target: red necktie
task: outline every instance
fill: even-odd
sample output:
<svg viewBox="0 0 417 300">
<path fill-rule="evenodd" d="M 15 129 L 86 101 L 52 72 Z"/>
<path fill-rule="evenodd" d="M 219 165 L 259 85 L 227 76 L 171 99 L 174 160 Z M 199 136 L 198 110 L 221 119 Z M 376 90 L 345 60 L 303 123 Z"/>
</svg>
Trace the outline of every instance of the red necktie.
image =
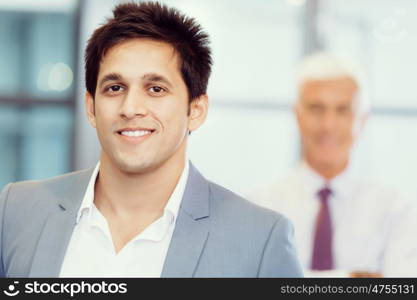
<svg viewBox="0 0 417 300">
<path fill-rule="evenodd" d="M 318 192 L 318 196 L 321 204 L 320 209 L 317 216 L 312 257 L 312 264 L 311 266 L 312 270 L 329 270 L 333 268 L 332 245 L 332 233 L 330 213 L 329 209 L 328 200 L 329 197 L 332 192 L 328 187 L 325 187 Z"/>
</svg>

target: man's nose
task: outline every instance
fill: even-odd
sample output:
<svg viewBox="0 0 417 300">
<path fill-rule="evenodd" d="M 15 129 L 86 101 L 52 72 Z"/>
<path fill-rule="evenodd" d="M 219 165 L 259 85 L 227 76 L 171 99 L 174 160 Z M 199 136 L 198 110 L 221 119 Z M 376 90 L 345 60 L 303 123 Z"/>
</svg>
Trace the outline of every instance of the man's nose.
<svg viewBox="0 0 417 300">
<path fill-rule="evenodd" d="M 321 125 L 322 129 L 329 130 L 331 130 L 335 128 L 337 124 L 337 117 L 336 113 L 330 110 L 326 110 L 323 114 L 321 120 Z"/>
<path fill-rule="evenodd" d="M 148 111 L 147 106 L 147 101 L 145 96 L 137 91 L 131 90 L 126 95 L 120 108 L 120 115 L 122 118 L 131 119 L 137 116 L 143 116 L 147 115 Z"/>
</svg>

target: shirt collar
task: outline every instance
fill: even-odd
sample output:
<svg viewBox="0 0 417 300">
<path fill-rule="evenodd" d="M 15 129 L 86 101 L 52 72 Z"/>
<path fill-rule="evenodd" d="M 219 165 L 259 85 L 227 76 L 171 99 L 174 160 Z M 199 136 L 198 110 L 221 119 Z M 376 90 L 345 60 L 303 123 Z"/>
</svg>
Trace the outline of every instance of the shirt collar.
<svg viewBox="0 0 417 300">
<path fill-rule="evenodd" d="M 183 171 L 177 184 L 166 205 L 164 211 L 166 211 L 170 212 L 173 216 L 175 221 L 178 215 L 179 210 L 180 206 L 184 193 L 189 174 L 189 162 L 187 159 L 183 170 Z"/>
<path fill-rule="evenodd" d="M 308 189 L 309 193 L 316 195 L 317 192 L 325 186 L 328 186 L 331 190 L 333 195 L 344 195 L 349 189 L 350 180 L 349 177 L 349 166 L 341 173 L 335 177 L 330 180 L 328 180 L 319 174 L 304 160 L 302 160 L 298 168 L 298 172 L 302 181 L 303 185 Z"/>
<path fill-rule="evenodd" d="M 84 212 L 91 212 L 91 209 L 93 205 L 94 197 L 94 193 L 95 183 L 99 172 L 100 162 L 98 162 L 91 176 L 85 193 L 80 207 L 78 211 L 76 222 L 77 223 L 79 223 L 81 217 Z"/>
<path fill-rule="evenodd" d="M 187 159 L 183 171 L 173 192 L 170 197 L 164 209 L 164 212 L 161 218 L 159 218 L 156 222 L 149 226 L 141 233 L 132 240 L 140 239 L 144 240 L 148 240 L 158 242 L 162 240 L 166 234 L 168 234 L 170 226 L 175 223 L 177 218 L 180 206 L 183 196 L 188 177 L 189 171 L 189 163 Z"/>
<path fill-rule="evenodd" d="M 189 162 L 187 158 L 185 165 L 179 180 L 164 209 L 164 214 L 168 213 L 173 216 L 174 223 L 177 218 L 180 206 L 182 200 L 186 185 L 189 173 Z M 83 213 L 87 213 L 91 215 L 92 209 L 94 205 L 94 190 L 97 177 L 99 173 L 100 162 L 98 162 L 91 176 L 85 193 L 80 207 L 77 214 L 76 223 L 79 223 L 81 217 Z"/>
</svg>

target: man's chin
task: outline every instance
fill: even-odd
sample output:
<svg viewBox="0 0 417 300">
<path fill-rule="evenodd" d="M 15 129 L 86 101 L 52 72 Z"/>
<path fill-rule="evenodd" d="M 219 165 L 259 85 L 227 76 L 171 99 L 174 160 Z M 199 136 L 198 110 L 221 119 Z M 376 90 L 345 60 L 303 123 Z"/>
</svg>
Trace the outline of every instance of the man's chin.
<svg viewBox="0 0 417 300">
<path fill-rule="evenodd" d="M 321 155 L 317 155 L 315 159 L 316 165 L 320 166 L 320 168 L 332 170 L 331 169 L 337 168 L 341 165 L 346 161 L 345 157 L 340 155 L 339 153 L 333 154 L 335 153 L 329 153 L 324 152 L 319 154 Z"/>
<path fill-rule="evenodd" d="M 135 174 L 137 175 L 146 173 L 150 171 L 154 168 L 154 165 L 148 161 L 122 161 L 117 163 L 117 166 L 120 171 L 124 173 L 133 175 Z"/>
</svg>

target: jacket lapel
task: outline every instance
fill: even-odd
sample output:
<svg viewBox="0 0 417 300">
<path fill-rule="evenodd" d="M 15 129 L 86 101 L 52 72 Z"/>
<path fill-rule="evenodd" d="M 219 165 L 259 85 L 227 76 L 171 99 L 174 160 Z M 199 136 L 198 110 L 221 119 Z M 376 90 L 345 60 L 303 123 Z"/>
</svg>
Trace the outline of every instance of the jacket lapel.
<svg viewBox="0 0 417 300">
<path fill-rule="evenodd" d="M 190 170 L 179 213 L 176 222 L 175 228 L 168 251 L 161 277 L 193 277 L 201 255 L 209 235 L 209 183 L 196 169 L 190 162 Z"/>
<path fill-rule="evenodd" d="M 176 224 L 162 272 L 161 277 L 192 277 L 194 274 L 209 234 L 209 183 L 190 162 L 190 171 Z M 74 176 L 71 182 L 64 181 L 62 187 L 54 196 L 57 202 L 56 210 L 47 218 L 38 242 L 28 277 L 58 277 L 71 236 L 75 225 L 76 217 L 93 170 L 91 169 Z"/>
<path fill-rule="evenodd" d="M 94 169 L 89 169 L 63 181 L 62 186 L 55 191 L 51 191 L 53 196 L 56 201 L 56 210 L 50 215 L 46 221 L 39 239 L 33 259 L 29 274 L 29 277 L 58 277 L 69 242 L 75 225 L 77 212 L 80 206 L 90 178 Z"/>
</svg>

